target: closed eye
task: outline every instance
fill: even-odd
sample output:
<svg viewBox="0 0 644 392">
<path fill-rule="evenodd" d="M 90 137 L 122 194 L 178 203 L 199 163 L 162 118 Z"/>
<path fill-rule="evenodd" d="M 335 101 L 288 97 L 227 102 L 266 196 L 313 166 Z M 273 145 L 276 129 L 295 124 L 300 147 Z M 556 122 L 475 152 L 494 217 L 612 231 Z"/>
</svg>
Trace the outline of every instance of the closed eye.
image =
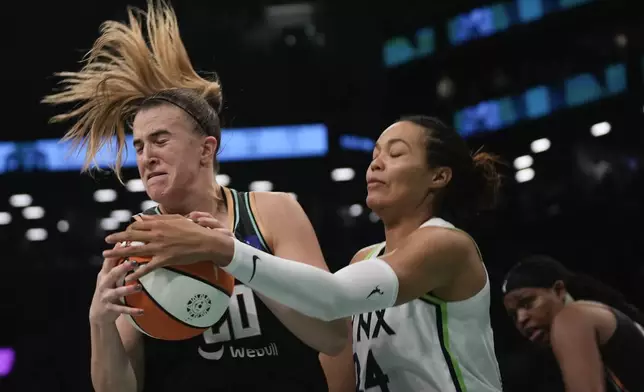
<svg viewBox="0 0 644 392">
<path fill-rule="evenodd" d="M 534 301 L 535 298 L 533 297 L 527 297 L 522 299 L 517 303 L 517 307 L 521 308 L 528 309 L 532 308 Z"/>
</svg>

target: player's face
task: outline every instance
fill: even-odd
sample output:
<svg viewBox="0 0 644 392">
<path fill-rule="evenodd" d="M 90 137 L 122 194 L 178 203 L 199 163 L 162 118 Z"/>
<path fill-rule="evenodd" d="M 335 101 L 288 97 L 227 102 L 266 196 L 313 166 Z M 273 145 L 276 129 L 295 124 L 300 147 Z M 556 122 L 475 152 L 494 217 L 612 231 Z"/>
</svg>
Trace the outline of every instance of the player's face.
<svg viewBox="0 0 644 392">
<path fill-rule="evenodd" d="M 420 127 L 410 122 L 396 122 L 385 130 L 378 139 L 373 152 L 372 161 L 367 170 L 366 176 L 368 193 L 366 202 L 371 209 L 376 211 L 396 206 L 420 206 L 427 197 L 432 176 L 432 172 L 428 167 L 426 160 L 425 143 L 425 131 Z"/>
<path fill-rule="evenodd" d="M 169 104 L 164 104 L 140 111 L 136 116 L 133 123 L 134 145 L 136 151 L 139 174 L 145 186 L 146 192 L 151 199 L 162 204 L 170 203 L 175 204 L 191 191 L 193 185 L 201 168 L 202 149 L 204 137 L 193 130 L 194 124 L 180 108 Z"/>
<path fill-rule="evenodd" d="M 551 324 L 555 316 L 564 307 L 564 299 L 562 296 L 562 291 L 554 288 L 550 289 L 540 288 L 523 288 L 513 290 L 504 296 L 504 305 L 509 315 L 512 319 L 516 327 L 522 335 L 534 343 L 545 345 L 549 344 L 549 337 Z"/>
</svg>

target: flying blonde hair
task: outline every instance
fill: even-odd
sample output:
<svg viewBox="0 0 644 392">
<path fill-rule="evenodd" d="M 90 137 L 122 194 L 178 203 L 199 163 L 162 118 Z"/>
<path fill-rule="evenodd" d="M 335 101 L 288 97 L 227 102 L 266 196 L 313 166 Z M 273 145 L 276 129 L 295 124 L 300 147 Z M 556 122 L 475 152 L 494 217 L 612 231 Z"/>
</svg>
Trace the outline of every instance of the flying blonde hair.
<svg viewBox="0 0 644 392">
<path fill-rule="evenodd" d="M 114 171 L 121 182 L 122 157 L 125 147 L 125 135 L 128 122 L 146 100 L 165 91 L 176 89 L 190 90 L 208 102 L 217 114 L 221 108 L 222 100 L 221 86 L 218 80 L 211 81 L 203 78 L 194 70 L 181 38 L 174 10 L 164 1 L 148 0 L 146 11 L 128 6 L 128 24 L 114 21 L 106 21 L 101 26 L 101 34 L 81 62 L 85 64 L 79 72 L 56 72 L 61 79 L 62 91 L 56 92 L 43 98 L 42 102 L 54 105 L 74 103 L 77 107 L 51 118 L 49 122 L 56 123 L 77 118 L 71 128 L 67 131 L 62 140 L 70 140 L 74 148 L 87 147 L 83 170 L 87 171 L 101 148 L 116 136 L 117 142 L 117 155 L 114 164 Z M 142 30 L 145 23 L 145 36 Z"/>
</svg>

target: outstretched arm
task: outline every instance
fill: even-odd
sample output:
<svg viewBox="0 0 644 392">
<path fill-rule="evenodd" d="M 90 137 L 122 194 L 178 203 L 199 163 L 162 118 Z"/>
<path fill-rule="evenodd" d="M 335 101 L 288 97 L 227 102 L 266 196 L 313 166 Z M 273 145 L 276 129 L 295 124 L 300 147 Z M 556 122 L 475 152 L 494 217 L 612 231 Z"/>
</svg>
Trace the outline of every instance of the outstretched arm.
<svg viewBox="0 0 644 392">
<path fill-rule="evenodd" d="M 368 260 L 350 265 L 333 274 L 308 262 L 294 261 L 266 253 L 233 238 L 228 231 L 206 229 L 181 216 L 171 217 L 142 217 L 144 221 L 132 223 L 126 231 L 110 235 L 105 239 L 109 243 L 136 241 L 146 243 L 141 246 L 120 248 L 104 251 L 104 257 L 120 257 L 153 255 L 151 261 L 141 266 L 126 279 L 131 280 L 137 279 L 154 269 L 175 264 L 187 264 L 198 261 L 211 260 L 257 292 L 310 317 L 329 321 L 405 303 L 419 297 L 432 290 L 449 286 L 475 259 L 478 264 L 478 257 L 468 236 L 457 231 L 439 227 L 420 228 L 407 237 L 399 247 L 381 258 Z M 278 223 L 293 218 L 286 214 L 279 217 Z M 310 255 L 303 254 L 301 260 L 310 260 Z"/>
<path fill-rule="evenodd" d="M 299 203 L 286 193 L 264 192 L 259 193 L 255 192 L 250 194 L 251 201 L 261 232 L 267 236 L 266 240 L 276 256 L 289 259 L 300 260 L 315 268 L 328 271 L 319 243 L 311 223 Z M 341 352 L 348 343 L 348 319 L 325 321 L 305 315 L 258 292 L 263 301 L 275 315 L 290 331 L 304 342 L 320 352 L 330 355 L 336 355 Z"/>
<path fill-rule="evenodd" d="M 356 376 L 353 355 L 353 343 L 352 324 L 349 320 L 349 344 L 339 354 L 332 356 L 320 354 L 319 359 L 325 374 L 330 392 L 354 392 L 356 389 Z M 364 260 L 377 244 L 362 249 L 355 254 L 351 262 L 352 263 L 358 262 Z"/>
<path fill-rule="evenodd" d="M 302 313 L 323 320 L 332 320 L 381 309 L 413 300 L 434 289 L 446 286 L 462 271 L 467 262 L 471 244 L 464 234 L 444 228 L 429 227 L 416 230 L 398 249 L 383 257 L 352 264 L 334 273 L 302 263 L 267 254 L 230 237 L 212 241 L 212 260 L 222 260 L 222 248 L 234 247 L 232 259 L 224 269 L 258 292 Z"/>
</svg>

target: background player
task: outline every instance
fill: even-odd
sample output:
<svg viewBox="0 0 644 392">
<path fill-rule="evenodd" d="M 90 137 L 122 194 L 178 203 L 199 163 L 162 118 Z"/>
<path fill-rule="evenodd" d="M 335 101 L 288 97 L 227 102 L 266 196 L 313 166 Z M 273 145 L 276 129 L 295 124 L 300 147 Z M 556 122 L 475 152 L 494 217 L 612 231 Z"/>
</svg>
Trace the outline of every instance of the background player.
<svg viewBox="0 0 644 392">
<path fill-rule="evenodd" d="M 78 118 L 65 138 L 88 146 L 87 163 L 91 162 L 103 144 L 117 136 L 122 153 L 127 121 L 131 120 L 139 172 L 149 197 L 160 205 L 144 214 L 187 213 L 197 210 L 208 212 L 223 222 L 241 240 L 266 252 L 306 262 L 316 269 L 328 270 L 312 227 L 300 205 L 285 193 L 244 193 L 222 187 L 215 182 L 216 154 L 220 147 L 221 131 L 218 113 L 223 101 L 219 81 L 207 81 L 195 73 L 182 43 L 173 10 L 162 3 L 156 6 L 149 2 L 147 11 L 129 10 L 129 25 L 106 21 L 81 71 L 61 73 L 65 89 L 44 99 L 50 104 L 81 103 L 81 107 L 55 117 L 55 122 Z M 107 258 L 99 275 L 90 311 L 92 354 L 91 376 L 95 390 L 124 392 L 138 390 L 163 391 L 264 390 L 270 387 L 280 390 L 327 391 L 324 375 L 318 360 L 318 351 L 333 354 L 340 352 L 348 340 L 347 320 L 323 321 L 303 315 L 265 297 L 260 297 L 249 287 L 237 282 L 227 316 L 201 336 L 186 341 L 174 342 L 156 340 L 143 336 L 119 314 L 140 314 L 140 310 L 120 306 L 119 298 L 136 289 L 114 286 L 132 267 L 126 264 L 114 268 L 115 259 Z M 146 25 L 150 48 L 146 44 L 141 25 Z M 121 163 L 117 159 L 116 174 Z"/>
<path fill-rule="evenodd" d="M 644 314 L 627 302 L 619 292 L 589 277 L 573 273 L 556 260 L 546 256 L 532 256 L 520 262 L 509 271 L 503 284 L 504 304 L 519 331 L 533 343 L 551 347 L 559 364 L 567 391 L 571 392 L 594 391 L 644 391 L 644 382 L 639 364 L 644 363 Z"/>
<path fill-rule="evenodd" d="M 105 252 L 108 257 L 130 255 L 154 255 L 153 260 L 130 275 L 134 279 L 159 266 L 190 262 L 197 253 L 194 249 L 210 249 L 198 255 L 200 259 L 210 259 L 259 292 L 308 315 L 325 320 L 333 320 L 353 315 L 353 357 L 348 353 L 332 359 L 326 358 L 328 378 L 346 380 L 354 362 L 358 379 L 351 389 L 393 391 L 501 391 L 501 381 L 495 353 L 489 311 L 490 303 L 489 280 L 478 249 L 473 239 L 439 216 L 463 221 L 483 207 L 491 207 L 496 199 L 500 180 L 492 156 L 482 153 L 472 156 L 466 144 L 456 131 L 434 118 L 415 116 L 402 119 L 385 130 L 378 139 L 367 174 L 368 206 L 384 221 L 386 241 L 358 252 L 352 263 L 334 274 L 304 264 L 263 253 L 219 231 L 207 230 L 180 216 L 169 220 L 149 219 L 132 224 L 128 231 L 114 234 L 106 238 L 109 243 L 131 240 L 147 242 L 145 246 L 110 250 Z M 217 228 L 217 221 L 204 218 L 198 223 Z"/>
</svg>

